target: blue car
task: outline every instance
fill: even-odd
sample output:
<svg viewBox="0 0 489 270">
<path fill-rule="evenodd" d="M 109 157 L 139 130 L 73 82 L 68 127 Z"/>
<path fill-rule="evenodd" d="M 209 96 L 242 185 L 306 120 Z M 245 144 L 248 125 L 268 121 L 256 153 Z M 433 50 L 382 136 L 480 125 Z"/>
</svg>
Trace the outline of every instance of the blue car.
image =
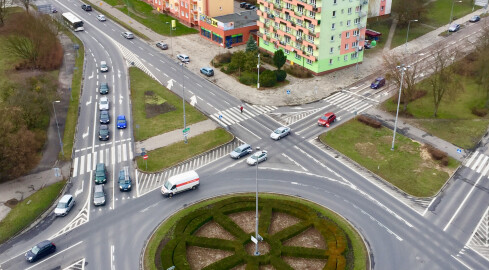
<svg viewBox="0 0 489 270">
<path fill-rule="evenodd" d="M 120 129 L 125 129 L 127 127 L 127 123 L 126 119 L 124 115 L 119 115 L 117 119 L 117 128 Z"/>
</svg>

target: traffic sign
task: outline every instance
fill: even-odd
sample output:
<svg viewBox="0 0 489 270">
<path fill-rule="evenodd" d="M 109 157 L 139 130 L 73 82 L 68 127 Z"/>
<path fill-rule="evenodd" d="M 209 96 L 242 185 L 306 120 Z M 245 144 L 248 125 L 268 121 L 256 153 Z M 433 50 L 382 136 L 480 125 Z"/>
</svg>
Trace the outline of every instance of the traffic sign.
<svg viewBox="0 0 489 270">
<path fill-rule="evenodd" d="M 224 117 L 221 115 L 219 115 L 219 119 L 222 119 Z"/>
<path fill-rule="evenodd" d="M 148 159 L 148 155 L 144 155 L 143 158 L 145 160 L 147 160 Z"/>
<path fill-rule="evenodd" d="M 457 153 L 462 153 L 462 150 L 461 149 L 457 149 Z"/>
<path fill-rule="evenodd" d="M 183 129 L 183 132 L 184 134 L 189 132 L 190 128 L 191 127 L 186 127 L 188 128 Z"/>
<path fill-rule="evenodd" d="M 286 93 L 289 94 L 292 92 L 289 90 L 287 90 Z"/>
</svg>

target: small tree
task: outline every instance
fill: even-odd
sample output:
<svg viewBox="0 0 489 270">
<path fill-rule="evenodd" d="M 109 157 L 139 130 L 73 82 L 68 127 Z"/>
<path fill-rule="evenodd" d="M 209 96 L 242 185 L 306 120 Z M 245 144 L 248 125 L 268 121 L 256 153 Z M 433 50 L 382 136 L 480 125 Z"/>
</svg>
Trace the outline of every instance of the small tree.
<svg viewBox="0 0 489 270">
<path fill-rule="evenodd" d="M 248 41 L 246 45 L 246 52 L 257 52 L 258 50 L 258 48 L 256 42 L 252 37 L 252 35 L 250 35 Z"/>
<path fill-rule="evenodd" d="M 29 10 L 29 8 L 31 0 L 17 0 L 17 2 L 25 7 L 27 13 Z"/>
<path fill-rule="evenodd" d="M 0 27 L 4 25 L 4 20 L 7 14 L 7 10 L 6 4 L 7 0 L 0 0 Z"/>
<path fill-rule="evenodd" d="M 274 65 L 276 66 L 279 71 L 285 63 L 286 62 L 286 58 L 283 51 L 280 49 L 274 53 L 273 60 Z"/>
<path fill-rule="evenodd" d="M 246 59 L 246 53 L 243 51 L 238 51 L 232 54 L 230 65 L 229 63 L 228 67 L 231 71 L 238 70 L 238 76 L 241 76 L 241 71 L 244 70 Z"/>
</svg>

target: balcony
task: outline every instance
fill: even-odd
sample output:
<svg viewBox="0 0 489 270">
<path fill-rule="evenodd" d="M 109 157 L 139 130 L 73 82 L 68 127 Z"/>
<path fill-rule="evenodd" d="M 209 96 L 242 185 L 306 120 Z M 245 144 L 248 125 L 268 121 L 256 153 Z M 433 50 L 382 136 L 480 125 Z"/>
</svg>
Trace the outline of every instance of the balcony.
<svg viewBox="0 0 489 270">
<path fill-rule="evenodd" d="M 257 21 L 257 26 L 261 28 L 265 28 L 263 27 L 265 26 L 263 22 L 259 21 Z"/>
</svg>

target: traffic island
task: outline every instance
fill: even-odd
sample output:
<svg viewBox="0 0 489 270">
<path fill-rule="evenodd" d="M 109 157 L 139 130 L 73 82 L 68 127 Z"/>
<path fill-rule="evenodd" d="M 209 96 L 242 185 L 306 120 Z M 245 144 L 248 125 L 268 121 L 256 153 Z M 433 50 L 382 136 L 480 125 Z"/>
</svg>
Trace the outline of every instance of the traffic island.
<svg viewBox="0 0 489 270">
<path fill-rule="evenodd" d="M 255 256 L 255 214 L 255 196 L 247 195 L 225 196 L 208 200 L 191 206 L 173 215 L 159 226 L 149 241 L 144 254 L 144 269 L 168 269 L 174 266 L 177 269 L 265 269 L 319 269 L 369 269 L 367 250 L 362 238 L 348 222 L 333 212 L 314 203 L 287 196 L 268 194 L 261 194 L 259 200 L 259 235 L 263 238 L 258 244 L 260 255 Z"/>
</svg>

